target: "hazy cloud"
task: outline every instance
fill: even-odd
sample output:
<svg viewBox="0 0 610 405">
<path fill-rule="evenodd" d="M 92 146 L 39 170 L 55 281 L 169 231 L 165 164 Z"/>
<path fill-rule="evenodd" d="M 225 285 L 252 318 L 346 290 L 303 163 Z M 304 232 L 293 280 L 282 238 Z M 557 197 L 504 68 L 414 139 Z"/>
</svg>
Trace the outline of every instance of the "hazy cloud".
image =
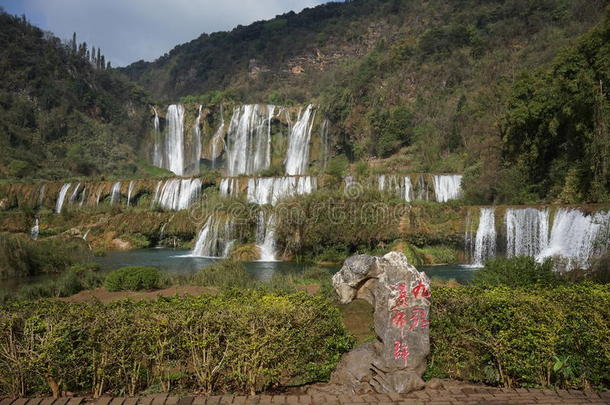
<svg viewBox="0 0 610 405">
<path fill-rule="evenodd" d="M 328 0 L 0 0 L 0 4 L 10 12 L 16 14 L 25 13 L 32 22 L 64 39 L 71 38 L 73 32 L 77 33 L 78 41 L 101 48 L 107 59 L 112 61 L 114 66 L 121 66 L 140 59 L 153 60 L 172 49 L 176 45 L 197 38 L 200 34 L 231 29 L 240 24 L 245 25 L 258 20 L 268 19 L 291 10 L 297 11 L 326 2 Z"/>
</svg>

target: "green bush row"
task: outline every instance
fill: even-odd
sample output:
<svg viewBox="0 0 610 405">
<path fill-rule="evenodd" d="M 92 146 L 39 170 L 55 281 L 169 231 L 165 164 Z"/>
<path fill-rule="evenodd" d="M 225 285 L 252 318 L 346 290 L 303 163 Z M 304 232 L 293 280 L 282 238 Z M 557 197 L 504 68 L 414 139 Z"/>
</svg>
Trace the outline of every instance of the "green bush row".
<svg viewBox="0 0 610 405">
<path fill-rule="evenodd" d="M 43 395 L 67 390 L 99 396 L 103 394 L 132 395 L 147 390 L 167 391 L 183 389 L 212 393 L 244 392 L 253 393 L 274 387 L 305 383 L 327 379 L 343 352 L 349 350 L 353 343 L 341 321 L 339 311 L 327 300 L 320 296 L 311 297 L 301 292 L 282 296 L 253 291 L 245 292 L 231 290 L 218 296 L 203 296 L 196 298 L 176 298 L 137 302 L 123 301 L 107 305 L 96 303 L 69 304 L 52 301 L 13 303 L 0 309 L 0 361 L 0 394 L 21 395 Z"/>
<path fill-rule="evenodd" d="M 460 287 L 456 288 L 441 287 L 434 290 L 432 303 L 431 330 L 432 354 L 429 361 L 428 376 L 454 378 L 496 385 L 533 387 L 550 386 L 573 388 L 606 387 L 610 386 L 610 285 L 583 283 L 561 285 L 554 287 L 545 286 L 497 287 L 489 289 Z"/>
</svg>

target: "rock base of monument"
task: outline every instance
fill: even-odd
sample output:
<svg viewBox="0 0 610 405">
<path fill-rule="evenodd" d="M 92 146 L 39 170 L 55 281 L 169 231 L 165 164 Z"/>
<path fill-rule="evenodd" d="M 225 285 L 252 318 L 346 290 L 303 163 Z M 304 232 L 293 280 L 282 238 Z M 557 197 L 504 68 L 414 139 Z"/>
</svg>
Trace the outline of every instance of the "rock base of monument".
<svg viewBox="0 0 610 405">
<path fill-rule="evenodd" d="M 383 257 L 373 257 L 365 255 L 354 256 L 347 259 L 342 268 L 333 278 L 333 285 L 343 303 L 348 303 L 357 298 L 364 299 L 373 305 L 376 341 L 360 346 L 343 356 L 328 385 L 324 387 L 315 387 L 319 391 L 349 394 L 363 394 L 371 392 L 404 394 L 425 388 L 426 385 L 422 378 L 426 368 L 426 358 L 429 352 L 429 315 L 431 290 L 427 276 L 408 263 L 406 257 L 400 253 L 392 252 Z"/>
</svg>

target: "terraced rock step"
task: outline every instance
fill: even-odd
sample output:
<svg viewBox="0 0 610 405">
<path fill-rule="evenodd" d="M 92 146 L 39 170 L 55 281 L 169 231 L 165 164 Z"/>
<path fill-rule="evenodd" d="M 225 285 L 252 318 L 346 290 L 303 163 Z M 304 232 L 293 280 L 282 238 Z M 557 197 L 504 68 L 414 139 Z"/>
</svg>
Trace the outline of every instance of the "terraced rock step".
<svg viewBox="0 0 610 405">
<path fill-rule="evenodd" d="M 396 394 L 370 394 L 358 396 L 339 396 L 322 394 L 316 395 L 267 395 L 245 396 L 191 396 L 181 397 L 162 394 L 143 397 L 102 397 L 98 399 L 90 399 L 78 397 L 53 399 L 54 398 L 22 398 L 18 399 L 0 398 L 0 405 L 159 405 L 204 405 L 237 404 L 241 405 L 306 404 L 363 404 L 439 405 L 478 404 L 502 405 L 525 404 L 574 404 L 601 405 L 610 404 L 610 392 L 536 389 L 509 389 L 478 387 L 452 387 L 439 390 L 428 389 L 404 395 Z"/>
</svg>

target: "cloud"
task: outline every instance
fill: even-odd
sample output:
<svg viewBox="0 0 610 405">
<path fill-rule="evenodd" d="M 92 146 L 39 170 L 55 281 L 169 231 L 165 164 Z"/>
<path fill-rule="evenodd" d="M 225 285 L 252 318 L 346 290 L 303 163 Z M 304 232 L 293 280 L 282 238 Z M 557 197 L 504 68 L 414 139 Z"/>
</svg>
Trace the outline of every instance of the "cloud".
<svg viewBox="0 0 610 405">
<path fill-rule="evenodd" d="M 106 57 L 115 66 L 122 66 L 140 59 L 153 60 L 172 49 L 176 45 L 197 38 L 200 34 L 231 29 L 240 24 L 245 25 L 258 20 L 268 19 L 291 10 L 297 11 L 326 2 L 328 0 L 21 0 L 19 8 L 28 16 L 36 15 L 35 24 L 39 19 L 42 28 L 51 31 L 61 38 L 66 39 L 71 38 L 73 31 L 77 33 L 78 41 L 101 48 Z"/>
</svg>

